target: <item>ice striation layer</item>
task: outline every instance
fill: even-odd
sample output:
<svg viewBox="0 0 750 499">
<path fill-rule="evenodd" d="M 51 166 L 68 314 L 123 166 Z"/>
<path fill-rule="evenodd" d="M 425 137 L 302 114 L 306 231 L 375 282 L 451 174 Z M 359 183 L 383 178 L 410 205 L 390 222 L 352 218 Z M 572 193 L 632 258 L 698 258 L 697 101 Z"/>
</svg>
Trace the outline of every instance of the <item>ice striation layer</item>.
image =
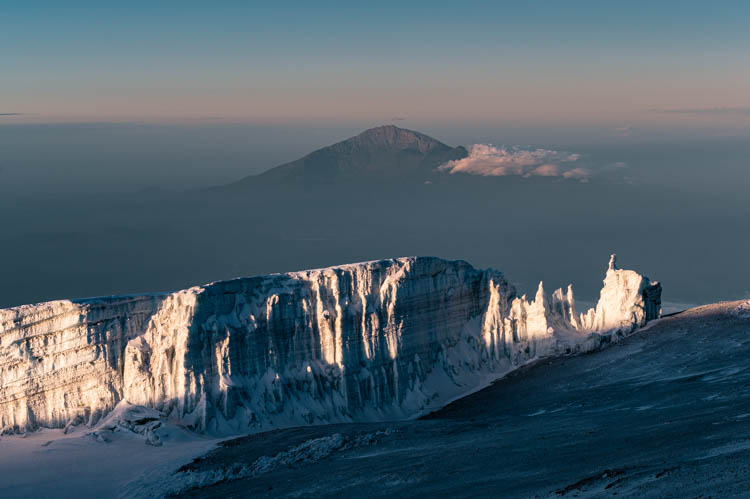
<svg viewBox="0 0 750 499">
<path fill-rule="evenodd" d="M 243 433 L 293 425 L 417 417 L 480 388 L 524 363 L 543 357 L 593 350 L 618 339 L 660 315 L 660 285 L 632 271 L 617 269 L 612 257 L 597 307 L 577 316 L 572 288 L 546 296 L 541 283 L 533 301 L 520 296 L 500 271 L 476 269 L 464 261 L 447 261 L 430 257 L 408 257 L 298 272 L 229 280 L 169 293 L 51 302 L 0 310 L 0 430 L 19 431 L 81 423 L 95 425 L 119 403 L 149 407 L 195 430 L 215 434 Z"/>
</svg>

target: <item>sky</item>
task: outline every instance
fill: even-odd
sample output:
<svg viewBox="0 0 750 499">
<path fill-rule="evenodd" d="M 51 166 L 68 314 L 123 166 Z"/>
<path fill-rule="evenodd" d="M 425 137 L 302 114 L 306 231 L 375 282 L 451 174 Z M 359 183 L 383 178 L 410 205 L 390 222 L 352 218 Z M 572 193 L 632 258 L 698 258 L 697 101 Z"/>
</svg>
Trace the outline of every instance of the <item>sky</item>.
<svg viewBox="0 0 750 499">
<path fill-rule="evenodd" d="M 567 2 L 548 1 L 512 2 L 190 2 L 45 2 L 4 0 L 0 6 L 0 123 L 139 122 L 361 123 L 405 119 L 418 124 L 513 123 L 519 126 L 607 126 L 625 133 L 635 127 L 715 128 L 747 131 L 750 119 L 749 2 L 727 1 L 710 4 L 695 1 Z"/>
<path fill-rule="evenodd" d="M 498 268 L 524 281 L 523 289 L 533 293 L 540 278 L 553 286 L 585 282 L 580 299 L 594 300 L 609 252 L 617 252 L 630 265 L 664 280 L 667 300 L 694 303 L 750 296 L 748 270 L 735 264 L 749 252 L 750 64 L 750 2 L 645 1 L 411 2 L 198 2 L 192 1 L 56 2 L 1 0 L 0 11 L 0 261 L 5 262 L 0 307 L 54 298 L 173 289 L 218 279 L 413 254 L 431 254 Z M 389 203 L 363 196 L 361 211 L 342 211 L 338 194 L 312 204 L 324 213 L 316 220 L 305 200 L 281 196 L 264 206 L 245 198 L 234 208 L 203 200 L 205 188 L 235 182 L 387 122 L 424 133 L 452 146 L 465 145 L 470 156 L 441 166 L 453 183 L 444 192 L 417 184 L 412 205 L 393 204 L 390 218 L 378 215 Z M 339 213 L 331 222 L 326 209 Z"/>
</svg>

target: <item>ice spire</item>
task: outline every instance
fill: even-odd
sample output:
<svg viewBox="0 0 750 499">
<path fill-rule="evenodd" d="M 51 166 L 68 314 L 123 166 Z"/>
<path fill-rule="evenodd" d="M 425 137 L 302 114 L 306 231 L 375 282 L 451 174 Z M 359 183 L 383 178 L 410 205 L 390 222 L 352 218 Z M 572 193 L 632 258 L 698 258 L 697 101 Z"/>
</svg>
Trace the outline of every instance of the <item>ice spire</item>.
<svg viewBox="0 0 750 499">
<path fill-rule="evenodd" d="M 536 293 L 534 302 L 543 304 L 544 310 L 548 310 L 549 306 L 547 302 L 547 298 L 545 294 L 543 285 L 543 281 L 540 281 L 538 288 Z"/>
<path fill-rule="evenodd" d="M 610 255 L 610 258 L 608 266 L 608 270 L 618 270 L 616 263 L 617 256 L 614 253 Z"/>
</svg>

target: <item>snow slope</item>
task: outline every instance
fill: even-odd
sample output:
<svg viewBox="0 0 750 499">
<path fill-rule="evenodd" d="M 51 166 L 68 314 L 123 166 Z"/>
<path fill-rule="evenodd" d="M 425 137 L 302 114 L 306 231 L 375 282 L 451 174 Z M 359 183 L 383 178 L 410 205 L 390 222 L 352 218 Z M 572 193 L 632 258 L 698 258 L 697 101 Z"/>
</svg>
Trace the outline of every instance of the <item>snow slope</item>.
<svg viewBox="0 0 750 499">
<path fill-rule="evenodd" d="M 42 428 L 71 428 L 81 424 L 93 426 L 120 404 L 150 407 L 166 420 L 209 434 L 225 435 L 307 424 L 410 418 L 429 412 L 480 388 L 524 363 L 541 357 L 592 350 L 621 338 L 660 314 L 660 285 L 632 271 L 617 269 L 612 257 L 597 307 L 578 316 L 571 288 L 546 296 L 541 284 L 533 301 L 520 296 L 500 271 L 476 269 L 464 261 L 447 261 L 430 257 L 410 257 L 298 272 L 223 281 L 171 293 L 51 302 L 0 310 L 0 427 L 5 432 L 20 432 Z"/>
<path fill-rule="evenodd" d="M 216 446 L 218 439 L 173 426 L 166 425 L 160 432 L 164 445 L 144 445 L 143 435 L 123 428 L 119 431 L 92 430 L 84 427 L 78 427 L 66 432 L 61 429 L 43 429 L 33 433 L 0 436 L 0 498 L 47 498 L 116 497 L 120 492 L 129 488 L 128 483 L 143 475 L 163 477 L 197 456 L 206 453 Z"/>
<path fill-rule="evenodd" d="M 710 304 L 653 322 L 613 347 L 588 355 L 549 359 L 512 373 L 484 390 L 464 398 L 424 418 L 410 421 L 300 427 L 233 439 L 155 483 L 142 477 L 127 485 L 128 497 L 143 497 L 160 490 L 181 491 L 180 498 L 273 497 L 362 497 L 364 491 L 371 497 L 506 497 L 510 498 L 631 497 L 641 498 L 748 497 L 750 478 L 750 301 Z M 360 435 L 374 435 L 368 446 L 341 446 L 318 457 L 271 469 L 264 467 L 317 444 L 327 451 L 326 441 L 353 441 Z"/>
</svg>

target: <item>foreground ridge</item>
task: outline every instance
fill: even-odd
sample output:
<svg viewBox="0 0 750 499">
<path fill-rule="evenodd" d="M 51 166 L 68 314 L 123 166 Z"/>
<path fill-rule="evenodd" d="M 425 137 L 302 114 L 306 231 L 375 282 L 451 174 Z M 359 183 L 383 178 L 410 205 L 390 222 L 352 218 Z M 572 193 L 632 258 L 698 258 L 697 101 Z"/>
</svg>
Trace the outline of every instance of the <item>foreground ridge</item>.
<svg viewBox="0 0 750 499">
<path fill-rule="evenodd" d="M 590 351 L 616 341 L 660 315 L 661 285 L 631 270 L 617 269 L 613 254 L 596 309 L 577 315 L 572 288 L 555 291 L 548 300 L 541 282 L 533 302 L 519 295 L 500 271 L 476 269 L 465 261 L 448 261 L 430 257 L 409 257 L 224 281 L 170 293 L 49 302 L 0 310 L 0 429 L 6 432 L 83 424 L 94 426 L 119 404 L 149 407 L 195 430 L 219 435 L 251 432 L 295 425 L 417 417 L 481 388 L 520 365 L 542 357 Z"/>
</svg>

